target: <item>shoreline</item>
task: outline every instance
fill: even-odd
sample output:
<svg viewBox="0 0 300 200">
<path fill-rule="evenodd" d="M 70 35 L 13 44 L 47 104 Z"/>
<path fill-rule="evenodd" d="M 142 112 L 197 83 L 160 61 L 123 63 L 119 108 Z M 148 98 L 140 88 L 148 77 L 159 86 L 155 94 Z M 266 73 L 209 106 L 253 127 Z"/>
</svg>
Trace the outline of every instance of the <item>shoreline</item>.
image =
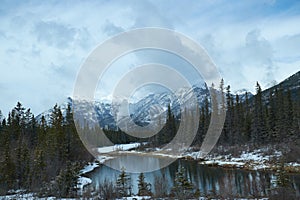
<svg viewBox="0 0 300 200">
<path fill-rule="evenodd" d="M 185 152 L 180 155 L 174 155 L 168 154 L 168 151 L 157 148 L 153 149 L 148 148 L 147 151 L 141 151 L 136 149 L 141 145 L 136 143 L 132 144 L 124 144 L 107 147 L 98 148 L 96 149 L 99 154 L 97 159 L 93 162 L 86 165 L 80 172 L 78 180 L 79 181 L 78 186 L 82 192 L 85 186 L 91 184 L 92 180 L 84 175 L 93 171 L 99 167 L 107 161 L 115 158 L 119 156 L 127 154 L 128 155 L 145 156 L 163 158 L 183 159 L 193 161 L 197 164 L 206 166 L 211 167 L 217 167 L 229 169 L 237 169 L 253 171 L 264 171 L 275 172 L 282 168 L 279 164 L 275 162 L 276 159 L 280 159 L 282 156 L 282 152 L 276 151 L 272 154 L 266 154 L 266 149 L 262 148 L 251 151 L 244 151 L 238 156 L 232 156 L 231 154 L 223 155 L 218 155 L 217 153 L 211 154 L 203 158 L 198 158 L 197 155 L 199 155 L 199 151 L 193 151 L 191 147 Z M 286 173 L 293 174 L 300 174 L 300 163 L 294 162 L 287 162 L 283 164 L 283 169 Z M 150 153 L 149 150 L 154 150 Z"/>
<path fill-rule="evenodd" d="M 212 153 L 207 156 L 203 158 L 196 157 L 199 155 L 199 151 L 195 151 L 195 149 L 191 148 L 187 148 L 187 151 L 182 153 L 179 155 L 173 155 L 167 152 L 169 151 L 158 148 L 148 148 L 142 151 L 137 149 L 140 145 L 135 143 L 131 144 L 117 145 L 125 148 L 120 148 L 116 149 L 111 147 L 112 150 L 103 152 L 102 149 L 104 148 L 98 148 L 99 155 L 97 160 L 101 164 L 108 160 L 113 159 L 117 156 L 124 155 L 124 154 L 140 156 L 145 156 L 158 157 L 162 158 L 167 157 L 177 159 L 183 159 L 195 161 L 198 164 L 209 166 L 228 168 L 238 169 L 242 169 L 254 171 L 260 170 L 267 171 L 277 171 L 280 167 L 279 163 L 275 160 L 280 160 L 283 155 L 281 151 L 274 151 L 271 155 L 268 148 L 263 148 L 257 149 L 250 151 L 242 151 L 238 156 L 234 156 L 229 153 L 225 155 L 220 155 L 216 153 Z M 290 173 L 300 173 L 300 162 L 285 162 L 283 166 L 285 172 Z M 103 147 L 106 149 L 108 147 Z"/>
</svg>

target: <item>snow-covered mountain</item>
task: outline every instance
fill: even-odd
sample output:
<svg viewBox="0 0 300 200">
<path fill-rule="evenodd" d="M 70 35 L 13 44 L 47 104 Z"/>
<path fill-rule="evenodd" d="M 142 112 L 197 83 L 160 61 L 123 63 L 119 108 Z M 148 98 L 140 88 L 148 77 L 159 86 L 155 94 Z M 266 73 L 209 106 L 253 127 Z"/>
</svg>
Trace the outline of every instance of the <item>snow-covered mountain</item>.
<svg viewBox="0 0 300 200">
<path fill-rule="evenodd" d="M 240 102 L 241 101 L 245 101 L 246 99 L 246 91 L 247 93 L 247 97 L 248 99 L 252 97 L 253 95 L 253 94 L 245 89 L 241 89 L 239 90 L 238 90 L 233 93 L 233 97 L 235 97 L 235 95 L 239 95 Z"/>
<path fill-rule="evenodd" d="M 118 118 L 118 123 L 124 122 L 130 118 L 138 125 L 143 126 L 151 123 L 151 119 L 156 119 L 162 115 L 164 119 L 169 105 L 170 105 L 173 113 L 179 118 L 182 108 L 181 104 L 190 100 L 195 95 L 197 102 L 190 101 L 186 106 L 193 108 L 197 103 L 199 107 L 203 106 L 206 98 L 210 99 L 209 91 L 206 85 L 202 85 L 200 86 L 195 86 L 191 88 L 182 88 L 173 94 L 169 92 L 151 93 L 134 103 L 128 103 L 128 109 L 129 116 L 119 119 Z M 102 128 L 117 129 L 116 120 L 116 115 L 120 110 L 121 102 L 125 100 L 123 98 L 117 99 L 112 103 L 106 100 L 98 101 L 94 101 L 78 100 L 74 103 L 70 96 L 65 103 L 59 104 L 63 114 L 65 115 L 68 104 L 75 106 L 76 118 L 80 123 L 82 125 L 95 123 L 99 123 Z M 51 108 L 37 116 L 37 119 L 40 120 L 43 114 L 49 123 L 52 110 Z"/>
</svg>

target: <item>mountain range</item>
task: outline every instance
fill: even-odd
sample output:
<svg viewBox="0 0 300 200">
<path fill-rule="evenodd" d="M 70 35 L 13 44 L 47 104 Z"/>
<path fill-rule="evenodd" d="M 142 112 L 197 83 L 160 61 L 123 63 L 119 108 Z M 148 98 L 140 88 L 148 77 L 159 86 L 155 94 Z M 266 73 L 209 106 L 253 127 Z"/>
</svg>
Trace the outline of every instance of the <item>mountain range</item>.
<svg viewBox="0 0 300 200">
<path fill-rule="evenodd" d="M 194 85 L 191 89 L 183 88 L 177 91 L 173 94 L 169 92 L 151 93 L 135 102 L 128 103 L 129 111 L 128 109 L 129 116 L 124 116 L 124 120 L 130 117 L 137 125 L 144 126 L 151 123 L 151 119 L 154 119 L 160 116 L 165 116 L 168 109 L 168 105 L 170 105 L 171 109 L 175 116 L 180 116 L 181 110 L 181 103 L 191 98 L 192 94 L 194 93 L 197 99 L 197 103 L 200 107 L 204 105 L 206 97 L 209 101 L 210 99 L 209 89 L 206 84 L 201 85 Z M 82 125 L 86 122 L 91 123 L 99 123 L 102 128 L 111 129 L 117 129 L 117 125 L 115 119 L 121 103 L 124 99 L 115 99 L 113 104 L 107 100 L 90 101 L 82 100 L 76 100 L 76 104 L 77 117 Z M 300 88 L 300 71 L 286 79 L 280 83 L 272 87 L 267 89 L 262 92 L 263 97 L 267 98 L 271 89 L 272 91 L 276 88 L 283 88 L 284 91 L 288 89 L 291 91 L 292 97 L 295 97 Z M 69 97 L 65 102 L 59 105 L 62 111 L 63 115 L 65 115 L 68 104 L 74 105 L 73 99 Z M 246 92 L 248 93 L 248 97 L 250 100 L 254 96 L 246 90 L 240 90 L 231 95 L 239 94 L 240 100 L 244 101 Z M 41 120 L 41 116 L 45 116 L 46 121 L 50 122 L 50 117 L 53 109 L 50 109 L 37 116 L 37 120 Z M 122 123 L 122 117 L 117 123 Z"/>
</svg>

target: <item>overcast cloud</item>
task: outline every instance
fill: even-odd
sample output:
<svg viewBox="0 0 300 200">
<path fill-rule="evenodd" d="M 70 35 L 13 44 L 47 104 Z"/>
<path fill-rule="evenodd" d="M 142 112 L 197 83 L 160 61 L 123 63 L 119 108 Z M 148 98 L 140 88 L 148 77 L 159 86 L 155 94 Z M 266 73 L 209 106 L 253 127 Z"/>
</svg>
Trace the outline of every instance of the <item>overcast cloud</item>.
<svg viewBox="0 0 300 200">
<path fill-rule="evenodd" d="M 300 4 L 296 1 L 256 0 L 236 1 L 214 0 L 192 1 L 168 1 L 162 0 L 148 1 L 144 0 L 112 1 L 9 1 L 1 1 L 0 8 L 0 94 L 0 108 L 5 115 L 19 100 L 26 107 L 31 107 L 34 113 L 37 114 L 51 107 L 57 102 L 61 102 L 72 95 L 73 88 L 77 73 L 84 61 L 95 47 L 115 34 L 135 28 L 150 27 L 160 27 L 172 29 L 182 33 L 193 39 L 203 46 L 216 64 L 225 80 L 226 84 L 230 84 L 233 90 L 244 89 L 254 91 L 255 82 L 259 81 L 264 89 L 274 82 L 279 82 L 298 71 L 300 67 Z M 112 71 L 112 80 L 117 80 L 120 73 Z M 172 60 L 165 62 L 172 65 Z M 139 62 L 132 59 L 133 64 Z M 127 65 L 131 66 L 128 60 Z M 135 58 L 132 54 L 131 58 Z"/>
</svg>

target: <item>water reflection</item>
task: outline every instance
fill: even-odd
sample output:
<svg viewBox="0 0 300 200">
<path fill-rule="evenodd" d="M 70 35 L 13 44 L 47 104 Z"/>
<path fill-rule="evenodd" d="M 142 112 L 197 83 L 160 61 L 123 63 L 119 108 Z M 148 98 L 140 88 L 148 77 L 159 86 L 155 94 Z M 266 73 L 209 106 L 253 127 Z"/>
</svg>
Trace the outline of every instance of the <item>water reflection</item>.
<svg viewBox="0 0 300 200">
<path fill-rule="evenodd" d="M 186 175 L 200 191 L 204 195 L 232 195 L 236 197 L 240 196 L 242 197 L 259 195 L 264 196 L 269 195 L 272 187 L 272 180 L 274 180 L 274 174 L 270 172 L 258 171 L 251 171 L 236 169 L 227 169 L 216 167 L 211 167 L 200 165 L 195 161 L 177 160 L 170 165 L 162 169 L 151 172 L 145 173 L 146 181 L 152 183 L 152 190 L 155 194 L 154 182 L 155 184 L 155 177 L 162 177 L 164 174 L 168 191 L 169 193 L 173 185 L 176 172 L 180 166 L 184 167 L 186 170 Z M 87 175 L 92 179 L 91 187 L 98 189 L 105 179 L 115 182 L 120 172 L 104 165 Z M 109 162 L 116 162 L 116 164 L 122 165 L 126 157 L 128 163 L 130 160 L 133 169 L 138 170 L 141 166 L 147 170 L 147 165 L 150 169 L 155 165 L 160 166 L 160 162 L 164 162 L 163 158 L 137 156 L 128 156 L 121 159 L 112 160 Z M 300 191 L 300 174 L 292 174 L 290 177 L 291 183 L 296 190 L 299 196 Z M 138 189 L 137 187 L 138 173 L 130 173 L 133 189 L 133 193 L 137 193 Z"/>
</svg>

